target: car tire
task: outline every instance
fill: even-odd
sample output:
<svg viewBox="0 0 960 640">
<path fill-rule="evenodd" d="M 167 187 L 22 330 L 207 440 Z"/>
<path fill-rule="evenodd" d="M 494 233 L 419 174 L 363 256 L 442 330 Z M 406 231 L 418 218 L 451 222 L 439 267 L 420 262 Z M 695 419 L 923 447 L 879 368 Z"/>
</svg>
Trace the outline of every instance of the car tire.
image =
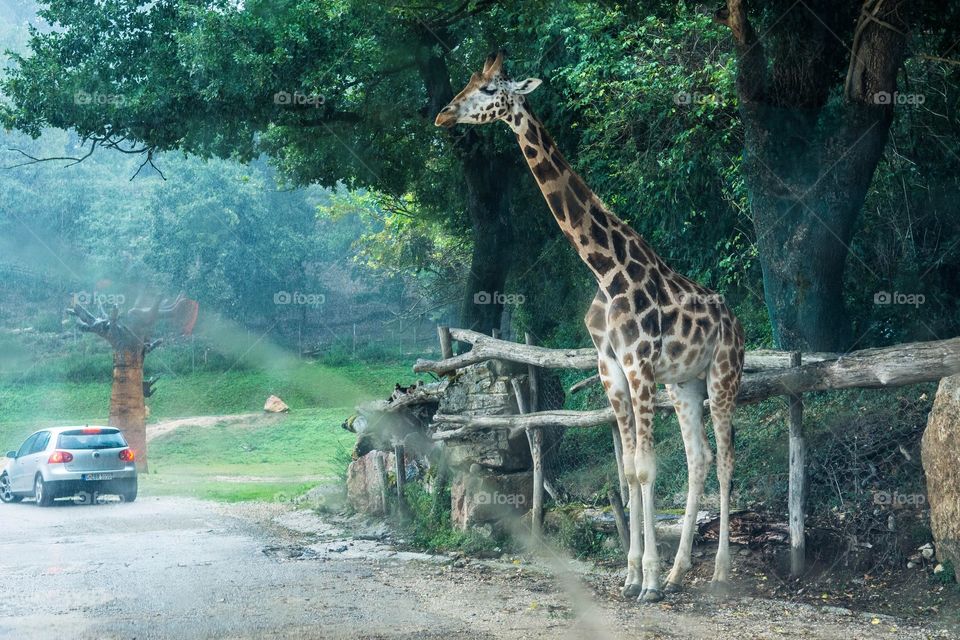
<svg viewBox="0 0 960 640">
<path fill-rule="evenodd" d="M 34 495 L 36 499 L 36 504 L 41 507 L 48 507 L 52 505 L 56 496 L 51 486 L 43 480 L 42 476 L 38 473 L 35 479 L 34 490 Z"/>
<path fill-rule="evenodd" d="M 0 500 L 4 503 L 17 503 L 21 502 L 23 498 L 13 493 L 10 487 L 10 482 L 8 474 L 5 472 L 0 475 Z"/>
<path fill-rule="evenodd" d="M 136 500 L 138 493 L 138 482 L 136 478 L 126 481 L 121 486 L 120 495 L 124 502 L 132 503 Z"/>
</svg>

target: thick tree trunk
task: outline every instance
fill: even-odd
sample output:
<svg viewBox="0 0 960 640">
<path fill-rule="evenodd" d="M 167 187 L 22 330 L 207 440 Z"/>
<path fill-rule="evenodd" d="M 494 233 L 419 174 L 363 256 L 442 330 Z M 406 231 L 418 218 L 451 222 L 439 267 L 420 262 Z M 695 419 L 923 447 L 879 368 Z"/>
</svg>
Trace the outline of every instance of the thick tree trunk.
<svg viewBox="0 0 960 640">
<path fill-rule="evenodd" d="M 776 344 L 783 349 L 841 351 L 851 346 L 851 327 L 843 297 L 844 270 L 851 239 L 871 180 L 884 149 L 891 120 L 889 108 L 870 105 L 851 105 L 845 109 L 843 122 L 808 117 L 790 110 L 762 105 L 744 105 L 745 138 L 744 174 L 751 200 L 764 283 L 764 291 Z"/>
<path fill-rule="evenodd" d="M 489 335 L 492 329 L 499 328 L 503 309 L 502 296 L 511 265 L 515 239 L 511 220 L 509 188 L 518 165 L 514 153 L 496 153 L 493 135 L 501 132 L 492 127 L 481 130 L 475 127 L 460 126 L 450 132 L 454 152 L 462 168 L 466 189 L 466 205 L 473 232 L 474 245 L 470 268 L 460 311 L 460 325 Z M 447 63 L 436 46 L 438 37 L 443 37 L 443 30 L 428 30 L 421 34 L 422 41 L 417 56 L 417 63 L 428 100 L 425 111 L 431 122 L 435 116 L 454 96 Z"/>
<path fill-rule="evenodd" d="M 716 20 L 731 29 L 738 55 L 737 89 L 744 126 L 744 176 L 750 199 L 764 280 L 765 296 L 777 346 L 783 349 L 830 351 L 847 349 L 851 342 L 851 328 L 843 297 L 844 268 L 857 219 L 876 168 L 883 153 L 892 119 L 897 74 L 904 58 L 909 3 L 904 0 L 863 0 L 859 18 L 845 6 L 823 0 L 797 4 L 765 26 L 761 39 L 751 24 L 744 0 L 727 0 L 727 6 L 716 13 Z M 849 44 L 839 38 L 855 24 Z"/>
<path fill-rule="evenodd" d="M 114 352 L 114 364 L 109 416 L 109 425 L 120 429 L 134 453 L 138 471 L 147 472 L 146 418 L 145 403 L 143 392 L 143 347 L 138 345 L 131 349 L 119 349 Z"/>
</svg>

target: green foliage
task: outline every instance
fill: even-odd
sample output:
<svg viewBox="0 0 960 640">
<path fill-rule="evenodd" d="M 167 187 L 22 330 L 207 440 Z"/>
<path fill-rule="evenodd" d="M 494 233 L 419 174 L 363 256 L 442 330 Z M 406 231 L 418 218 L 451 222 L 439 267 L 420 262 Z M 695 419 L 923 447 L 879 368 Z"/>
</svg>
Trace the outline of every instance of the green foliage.
<svg viewBox="0 0 960 640">
<path fill-rule="evenodd" d="M 401 525 L 407 540 L 415 547 L 431 551 L 459 551 L 472 556 L 487 555 L 499 545 L 505 543 L 472 530 L 464 532 L 453 529 L 451 524 L 450 497 L 449 486 L 443 488 L 434 496 L 427 492 L 421 485 L 413 483 L 404 487 L 407 510 Z"/>
</svg>

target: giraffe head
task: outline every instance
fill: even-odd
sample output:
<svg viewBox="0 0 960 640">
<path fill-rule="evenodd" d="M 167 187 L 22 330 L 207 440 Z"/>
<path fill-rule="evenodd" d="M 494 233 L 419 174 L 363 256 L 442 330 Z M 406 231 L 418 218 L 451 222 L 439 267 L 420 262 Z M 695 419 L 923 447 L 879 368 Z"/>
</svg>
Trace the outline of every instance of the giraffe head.
<svg viewBox="0 0 960 640">
<path fill-rule="evenodd" d="M 517 81 L 510 79 L 503 68 L 503 51 L 490 55 L 486 60 L 482 72 L 473 74 L 465 87 L 438 114 L 435 121 L 436 126 L 450 127 L 457 123 L 474 124 L 483 124 L 505 118 L 512 113 L 517 105 L 523 102 L 523 95 L 530 93 L 541 84 L 541 80 L 534 78 Z"/>
</svg>

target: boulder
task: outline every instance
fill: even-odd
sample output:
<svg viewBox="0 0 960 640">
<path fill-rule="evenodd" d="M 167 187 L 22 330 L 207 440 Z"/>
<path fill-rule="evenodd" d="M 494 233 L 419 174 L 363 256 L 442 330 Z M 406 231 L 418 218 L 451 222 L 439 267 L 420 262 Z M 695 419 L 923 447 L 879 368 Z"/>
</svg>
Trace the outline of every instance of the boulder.
<svg viewBox="0 0 960 640">
<path fill-rule="evenodd" d="M 290 410 L 289 406 L 278 397 L 274 395 L 270 395 L 267 399 L 264 406 L 264 411 L 270 413 L 282 413 L 289 412 Z"/>
<path fill-rule="evenodd" d="M 942 378 L 922 439 L 921 456 L 926 478 L 931 524 L 936 550 L 937 559 L 941 562 L 951 562 L 954 568 L 960 569 L 960 463 L 960 375 Z"/>
<path fill-rule="evenodd" d="M 371 451 L 351 462 L 348 467 L 346 483 L 348 500 L 353 509 L 358 512 L 376 515 L 381 515 L 385 513 L 385 506 L 383 502 L 383 476 L 379 473 L 375 461 L 375 457 L 382 456 L 384 470 L 388 472 L 393 469 L 394 459 L 393 454 L 376 451 Z"/>
<path fill-rule="evenodd" d="M 533 480 L 531 472 L 496 474 L 475 466 L 475 472 L 471 473 L 465 472 L 456 474 L 451 486 L 452 525 L 461 530 L 486 524 L 499 524 L 512 518 L 519 518 L 528 511 L 532 501 Z"/>
</svg>

